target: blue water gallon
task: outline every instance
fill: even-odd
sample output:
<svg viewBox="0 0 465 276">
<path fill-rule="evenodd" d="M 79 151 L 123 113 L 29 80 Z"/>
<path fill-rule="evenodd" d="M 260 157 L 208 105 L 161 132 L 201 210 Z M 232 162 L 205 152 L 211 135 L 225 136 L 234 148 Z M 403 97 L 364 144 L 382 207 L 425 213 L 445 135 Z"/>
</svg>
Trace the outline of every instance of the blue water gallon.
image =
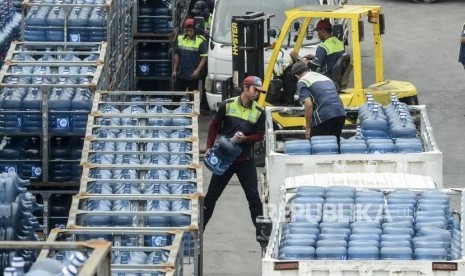
<svg viewBox="0 0 465 276">
<path fill-rule="evenodd" d="M 362 135 L 366 138 L 389 138 L 388 127 L 388 123 L 384 115 L 380 115 L 379 108 L 375 107 L 372 110 L 370 115 L 360 118 L 361 122 L 360 124 L 362 131 Z"/>
<path fill-rule="evenodd" d="M 298 239 L 284 239 L 283 241 L 282 239 L 281 247 L 288 246 L 299 246 L 314 247 L 315 245 L 315 240 L 313 239 L 308 240 Z"/>
<path fill-rule="evenodd" d="M 381 225 L 379 221 L 358 221 L 351 223 L 350 228 L 352 229 L 362 227 L 376 228 L 380 228 L 381 226 Z"/>
<path fill-rule="evenodd" d="M 381 228 L 367 227 L 354 227 L 352 230 L 352 234 L 370 234 L 375 234 L 379 236 L 383 233 L 383 230 L 379 229 Z"/>
<path fill-rule="evenodd" d="M 309 140 L 289 140 L 291 141 L 286 141 L 284 144 L 284 152 L 285 154 L 294 155 L 307 155 L 311 154 L 311 145 Z"/>
<path fill-rule="evenodd" d="M 399 247 L 381 247 L 380 252 L 380 259 L 383 260 L 409 260 L 413 259 L 413 255 L 412 248 L 410 247 L 403 247 L 397 246 Z"/>
<path fill-rule="evenodd" d="M 315 258 L 315 249 L 314 247 L 304 246 L 283 246 L 279 251 L 279 259 L 284 260 L 293 260 L 304 259 L 308 259 L 310 260 Z"/>
<path fill-rule="evenodd" d="M 417 248 L 414 250 L 414 254 L 415 260 L 447 260 L 448 258 L 448 254 L 445 248 Z"/>
<path fill-rule="evenodd" d="M 204 163 L 208 169 L 212 171 L 215 175 L 223 175 L 224 173 L 240 154 L 241 150 L 240 146 L 233 141 L 232 138 L 228 138 L 221 136 L 218 141 L 209 153 L 204 159 Z"/>
<path fill-rule="evenodd" d="M 37 133 L 41 132 L 42 126 L 42 116 L 41 112 L 42 100 L 42 93 L 36 88 L 30 88 L 26 96 L 23 100 L 23 112 L 22 116 L 21 125 L 21 130 L 24 132 L 33 133 Z"/>
<path fill-rule="evenodd" d="M 353 246 L 349 246 L 347 253 L 347 259 L 350 260 L 378 260 L 379 258 L 379 248 L 374 246 L 370 247 L 366 247 L 356 246 L 358 247 Z"/>
<path fill-rule="evenodd" d="M 66 94 L 65 94 L 64 90 L 60 88 L 55 88 L 52 92 L 49 98 L 49 110 L 50 108 L 49 117 L 49 131 L 52 133 L 70 133 L 71 130 L 70 125 L 70 115 L 69 111 L 71 110 L 71 98 Z"/>
<path fill-rule="evenodd" d="M 191 115 L 192 111 L 192 107 L 188 105 L 187 99 L 181 99 L 181 101 L 180 106 L 173 110 L 172 113 L 178 115 L 172 118 L 172 125 L 175 126 L 190 126 L 192 123 Z"/>
<path fill-rule="evenodd" d="M 316 250 L 316 259 L 321 260 L 346 260 L 347 258 L 347 248 L 345 247 L 317 247 Z"/>
<path fill-rule="evenodd" d="M 321 229 L 321 234 L 342 234 L 348 236 L 351 234 L 351 229 L 345 228 L 339 228 L 325 227 Z"/>
<path fill-rule="evenodd" d="M 320 240 L 316 241 L 316 247 L 347 247 L 348 244 L 346 240 Z"/>
<path fill-rule="evenodd" d="M 352 240 L 348 242 L 348 247 L 376 247 L 378 248 L 379 246 L 379 242 L 375 240 Z"/>
<path fill-rule="evenodd" d="M 345 140 L 343 141 L 345 142 L 341 141 L 340 146 L 340 154 L 367 154 L 368 152 L 368 148 L 366 142 L 363 140 Z"/>
</svg>

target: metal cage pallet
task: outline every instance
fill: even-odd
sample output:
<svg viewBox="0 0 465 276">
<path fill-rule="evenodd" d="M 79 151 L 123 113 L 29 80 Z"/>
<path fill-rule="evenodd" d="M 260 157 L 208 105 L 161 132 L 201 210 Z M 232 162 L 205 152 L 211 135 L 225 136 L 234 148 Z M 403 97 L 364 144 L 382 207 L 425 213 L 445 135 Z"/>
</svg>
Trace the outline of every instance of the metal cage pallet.
<svg viewBox="0 0 465 276">
<path fill-rule="evenodd" d="M 134 81 L 134 58 L 133 43 L 128 49 L 122 59 L 118 62 L 116 71 L 114 75 L 111 79 L 110 88 L 111 90 L 120 91 L 129 91 L 134 90 L 135 86 Z"/>
<path fill-rule="evenodd" d="M 362 275 L 368 273 L 368 275 L 391 275 L 395 274 L 428 275 L 462 275 L 465 271 L 465 250 L 463 236 L 461 240 L 461 246 L 460 251 L 463 258 L 456 260 L 445 261 L 423 260 L 397 260 L 393 259 L 379 260 L 358 259 L 354 260 L 306 260 L 302 259 L 288 260 L 280 260 L 278 254 L 282 237 L 283 225 L 289 220 L 290 202 L 295 198 L 298 188 L 311 186 L 326 187 L 353 187 L 358 191 L 381 191 L 384 197 L 397 190 L 412 191 L 418 195 L 424 191 L 437 189 L 432 177 L 420 175 L 400 173 L 388 173 L 327 173 L 303 175 L 286 178 L 283 185 L 281 186 L 279 204 L 273 224 L 273 228 L 265 254 L 262 260 L 262 271 L 263 275 L 281 276 L 286 275 L 310 275 L 314 274 L 323 275 Z M 462 215 L 465 210 L 465 196 L 464 189 L 454 188 L 437 190 L 450 195 L 450 204 L 454 211 L 452 212 L 459 220 L 459 224 L 462 234 L 465 229 L 465 222 Z M 435 269 L 435 263 L 440 266 L 445 269 Z"/>
<path fill-rule="evenodd" d="M 199 224 L 201 208 L 199 206 L 199 195 L 195 194 L 191 195 L 169 195 L 147 194 L 115 194 L 109 195 L 82 193 L 73 197 L 73 201 L 71 205 L 67 227 L 69 228 L 80 227 L 93 228 L 97 229 L 101 226 L 91 226 L 87 225 L 86 220 L 92 216 L 105 216 L 110 217 L 110 221 L 113 217 L 118 218 L 122 216 L 127 217 L 132 217 L 131 221 L 132 227 L 147 227 L 146 218 L 150 216 L 173 216 L 175 215 L 186 216 L 190 218 L 190 223 L 184 226 L 150 227 L 155 229 L 170 230 L 197 231 Z M 190 210 L 184 211 L 153 211 L 147 210 L 148 202 L 160 200 L 172 201 L 175 200 L 182 200 L 189 201 Z M 87 210 L 89 202 L 99 201 L 97 200 L 116 201 L 114 200 L 129 201 L 131 205 L 131 211 L 99 211 Z M 121 226 L 112 226 L 112 229 L 116 229 Z M 131 228 L 131 226 L 122 226 Z"/>
<path fill-rule="evenodd" d="M 169 231 L 155 230 L 147 228 L 104 228 L 100 229 L 82 228 L 75 229 L 54 229 L 48 237 L 48 241 L 59 241 L 63 240 L 84 241 L 91 237 L 105 237 L 111 240 L 113 245 L 111 249 L 112 254 L 115 258 L 124 251 L 134 252 L 135 251 L 140 251 L 148 253 L 156 252 L 165 255 L 166 259 L 162 262 L 155 264 L 133 265 L 111 264 L 111 273 L 153 273 L 155 272 L 166 273 L 162 275 L 180 275 L 183 270 L 182 253 L 183 243 L 182 239 L 183 235 L 183 231 Z M 170 236 L 170 245 L 154 246 L 144 246 L 144 236 L 149 235 Z M 132 246 L 125 246 L 123 242 L 130 237 L 134 237 L 137 243 Z M 48 257 L 50 252 L 42 252 L 39 257 Z"/>
<path fill-rule="evenodd" d="M 187 102 L 192 108 L 191 116 L 198 115 L 200 110 L 200 94 L 196 91 L 191 92 L 157 91 L 96 91 L 94 98 L 92 110 L 92 116 L 111 116 L 116 117 L 117 115 L 102 114 L 98 111 L 104 104 L 113 103 L 123 106 L 128 106 L 132 104 L 131 99 L 135 97 L 139 99 L 134 104 L 141 105 L 155 105 L 158 98 L 175 97 L 193 98 Z M 176 102 L 165 101 L 161 104 L 166 105 L 178 106 L 181 103 Z M 130 117 L 128 113 L 123 115 L 119 117 Z M 168 114 L 160 116 L 174 116 L 169 114 Z"/>
<path fill-rule="evenodd" d="M 77 194 L 78 190 L 75 188 L 73 189 L 63 189 L 59 190 L 55 189 L 51 190 L 30 190 L 31 193 L 36 196 L 38 203 L 43 204 L 43 210 L 37 216 L 39 220 L 42 219 L 42 223 L 44 226 L 44 235 L 47 236 L 53 228 L 65 228 L 69 215 L 69 208 L 71 204 L 72 200 L 72 196 Z"/>
<path fill-rule="evenodd" d="M 90 252 L 87 260 L 82 267 L 79 274 L 80 275 L 110 276 L 111 252 L 111 243 L 99 240 L 89 240 L 91 241 L 71 242 L 63 241 L 57 242 L 53 241 L 35 242 L 30 241 L 26 242 L 16 241 L 0 241 L 0 250 L 9 250 L 13 251 L 18 250 L 34 250 L 41 251 L 41 256 L 38 258 L 44 258 L 48 256 L 50 251 L 81 251 Z"/>
<path fill-rule="evenodd" d="M 98 89 L 106 89 L 108 86 L 108 78 L 109 72 L 106 72 L 106 68 L 109 67 L 108 61 L 106 55 L 109 50 L 106 42 L 98 43 L 78 43 L 56 42 L 52 43 L 48 42 L 13 42 L 5 58 L 5 63 L 0 72 L 0 87 L 23 87 L 27 88 L 32 87 L 83 87 L 88 88 L 94 91 Z M 18 78 L 25 77 L 40 77 L 49 79 L 50 83 L 46 84 L 28 83 L 20 83 L 18 84 L 6 83 L 7 77 L 14 77 Z M 58 73 L 58 66 L 69 67 L 90 67 L 94 69 L 90 72 L 75 74 L 62 74 Z M 15 73 L 15 69 L 21 69 L 24 67 L 50 67 L 50 73 L 44 72 L 33 74 L 28 74 L 24 72 L 19 72 Z M 60 78 L 87 78 L 88 84 L 59 84 Z M 21 55 L 34 56 L 38 59 L 45 56 L 55 57 L 59 60 L 54 61 L 32 60 L 21 60 Z M 95 60 L 70 61 L 63 58 L 70 55 L 81 56 L 83 60 L 91 55 L 96 55 Z"/>
<path fill-rule="evenodd" d="M 39 0 L 25 0 L 22 5 L 23 7 L 22 14 L 23 18 L 22 25 L 22 32 L 23 40 L 34 41 L 52 41 L 77 42 L 104 41 L 108 42 L 108 50 L 106 53 L 108 57 L 108 65 L 109 75 L 113 75 L 117 63 L 123 56 L 126 49 L 132 39 L 132 29 L 125 25 L 127 20 L 127 15 L 132 13 L 132 5 L 131 1 L 126 2 L 107 0 L 103 3 L 91 4 L 84 3 L 84 1 L 76 1 L 72 4 L 62 3 L 64 2 L 45 3 Z M 88 26 L 87 18 L 78 18 L 78 20 L 86 20 L 86 23 L 70 23 L 69 16 L 74 9 L 80 10 L 85 8 L 92 9 L 88 16 L 92 15 L 93 9 L 97 8 L 104 12 L 103 19 L 97 17 L 96 20 L 104 21 L 102 25 Z M 50 13 L 54 12 L 57 17 L 50 18 L 54 25 L 47 24 L 48 16 L 41 18 L 37 15 L 41 9 L 52 10 Z"/>
<path fill-rule="evenodd" d="M 134 20 L 133 29 L 134 36 L 143 37 L 168 37 L 176 34 L 182 25 L 182 21 L 187 15 L 191 0 L 180 0 L 158 1 L 158 5 L 154 5 L 155 1 L 146 1 L 136 0 L 133 16 Z M 156 22 L 158 20 L 160 24 L 160 28 L 155 28 Z"/>
<path fill-rule="evenodd" d="M 73 43 L 15 42 L 11 45 L 7 60 L 0 72 L 0 88 L 5 92 L 10 91 L 13 95 L 16 91 L 23 91 L 27 94 L 37 93 L 37 107 L 30 110 L 19 110 L 3 108 L 0 111 L 4 116 L 16 117 L 16 127 L 0 131 L 0 135 L 11 137 L 36 137 L 40 144 L 40 158 L 31 160 L 22 159 L 16 160 L 2 160 L 3 163 L 16 165 L 27 164 L 32 168 L 34 180 L 39 180 L 41 186 L 61 186 L 65 185 L 76 186 L 77 182 L 64 179 L 60 181 L 51 179 L 49 171 L 51 165 L 55 164 L 51 157 L 51 140 L 55 137 L 74 137 L 78 138 L 84 136 L 82 128 L 74 124 L 72 118 L 79 118 L 79 121 L 85 120 L 89 112 L 84 110 L 64 111 L 51 111 L 48 97 L 54 89 L 72 90 L 74 94 L 75 89 L 83 89 L 91 97 L 94 90 L 107 87 L 104 70 L 107 43 Z M 72 67 L 86 68 L 85 72 L 69 72 Z M 35 60 L 43 57 L 59 59 L 55 61 Z M 23 72 L 24 68 L 41 69 L 36 71 Z M 79 162 L 79 159 L 75 160 L 71 159 L 67 160 L 60 160 L 60 162 Z M 26 123 L 33 123 L 38 124 L 33 127 L 26 127 Z M 56 125 L 50 125 L 50 122 L 56 122 Z M 92 60 L 84 60 L 91 56 Z M 6 97 L 2 102 L 7 101 Z"/>
</svg>

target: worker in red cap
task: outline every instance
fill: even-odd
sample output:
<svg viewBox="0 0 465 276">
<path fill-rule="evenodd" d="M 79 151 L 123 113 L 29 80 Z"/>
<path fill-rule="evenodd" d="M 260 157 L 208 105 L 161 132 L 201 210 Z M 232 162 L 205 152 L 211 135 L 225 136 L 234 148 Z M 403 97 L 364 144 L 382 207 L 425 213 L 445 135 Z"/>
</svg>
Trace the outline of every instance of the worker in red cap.
<svg viewBox="0 0 465 276">
<path fill-rule="evenodd" d="M 207 61 L 208 51 L 204 36 L 195 34 L 194 31 L 195 27 L 194 20 L 188 17 L 183 24 L 184 33 L 177 36 L 175 46 L 172 76 L 174 83 L 174 90 L 177 91 L 186 91 L 184 90 L 193 91 L 199 89 L 199 81 L 201 77 L 203 67 L 204 67 Z"/>
<path fill-rule="evenodd" d="M 262 81 L 259 77 L 254 76 L 250 76 L 244 79 L 242 87 L 242 92 L 239 96 L 225 100 L 220 106 L 210 123 L 207 140 L 207 155 L 214 144 L 221 128 L 221 134 L 227 138 L 231 138 L 241 146 L 241 153 L 226 171 L 223 175 L 213 175 L 210 182 L 207 193 L 204 200 L 204 227 L 208 223 L 213 214 L 214 209 L 217 201 L 226 187 L 233 175 L 236 174 L 245 193 L 252 221 L 256 227 L 256 217 L 263 215 L 262 204 L 258 191 L 258 183 L 256 167 L 254 160 L 254 143 L 262 141 L 264 136 L 265 128 L 265 117 L 264 110 L 257 105 L 256 101 L 260 92 L 264 92 Z"/>
<path fill-rule="evenodd" d="M 339 39 L 332 35 L 332 25 L 328 19 L 323 19 L 318 22 L 316 26 L 316 30 L 319 38 L 321 42 L 317 48 L 315 55 L 310 54 L 303 58 L 299 56 L 295 51 L 291 52 L 290 55 L 294 61 L 299 61 L 305 64 L 307 64 L 310 69 L 317 72 L 329 77 L 331 76 L 332 70 L 338 58 L 345 52 L 343 43 Z"/>
</svg>

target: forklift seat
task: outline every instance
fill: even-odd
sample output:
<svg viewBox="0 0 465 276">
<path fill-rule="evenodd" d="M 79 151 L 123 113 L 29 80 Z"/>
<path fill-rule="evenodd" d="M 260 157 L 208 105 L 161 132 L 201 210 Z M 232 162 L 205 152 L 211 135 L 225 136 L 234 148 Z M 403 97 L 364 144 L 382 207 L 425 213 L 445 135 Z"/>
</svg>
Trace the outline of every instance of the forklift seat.
<svg viewBox="0 0 465 276">
<path fill-rule="evenodd" d="M 352 70 L 353 66 L 351 63 L 350 59 L 350 55 L 346 53 L 343 53 L 337 60 L 329 77 L 335 84 L 339 92 L 343 89 L 347 88 L 349 81 L 350 74 Z"/>
</svg>

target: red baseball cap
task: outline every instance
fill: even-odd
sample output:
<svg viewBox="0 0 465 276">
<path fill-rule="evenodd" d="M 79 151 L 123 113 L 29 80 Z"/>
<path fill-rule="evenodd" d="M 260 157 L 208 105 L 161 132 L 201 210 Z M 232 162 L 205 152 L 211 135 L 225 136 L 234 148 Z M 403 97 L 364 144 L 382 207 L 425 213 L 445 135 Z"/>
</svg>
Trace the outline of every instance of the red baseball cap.
<svg viewBox="0 0 465 276">
<path fill-rule="evenodd" d="M 194 20 L 192 18 L 188 18 L 184 21 L 183 26 L 184 29 L 189 28 L 194 28 L 195 24 L 194 25 Z"/>
<path fill-rule="evenodd" d="M 316 27 L 317 31 L 319 29 L 327 29 L 332 27 L 331 23 L 330 22 L 328 19 L 324 19 L 322 20 L 321 20 L 317 23 Z"/>
<path fill-rule="evenodd" d="M 259 77 L 255 76 L 249 76 L 245 78 L 243 82 L 244 85 L 253 85 L 256 89 L 261 91 L 263 92 L 267 91 L 263 88 L 263 83 L 261 79 Z"/>
</svg>

